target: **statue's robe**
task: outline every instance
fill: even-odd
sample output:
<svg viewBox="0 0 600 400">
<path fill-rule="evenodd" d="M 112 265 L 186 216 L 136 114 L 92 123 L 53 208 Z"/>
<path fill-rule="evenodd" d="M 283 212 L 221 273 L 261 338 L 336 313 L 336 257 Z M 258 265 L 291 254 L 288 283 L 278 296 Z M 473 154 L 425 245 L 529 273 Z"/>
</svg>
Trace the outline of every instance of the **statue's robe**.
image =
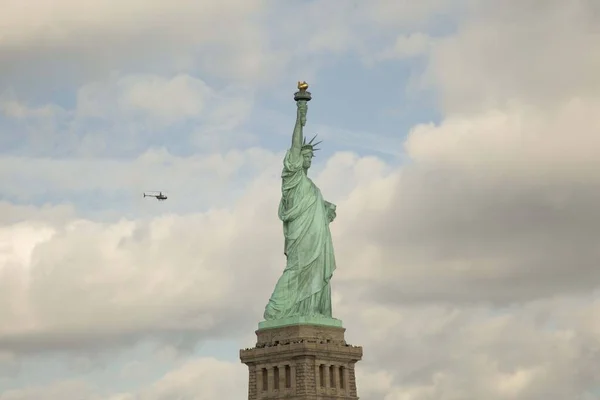
<svg viewBox="0 0 600 400">
<path fill-rule="evenodd" d="M 283 228 L 285 239 L 285 252 L 287 263 L 284 272 L 278 281 L 264 312 L 265 320 L 279 319 L 294 316 L 317 316 L 332 317 L 330 281 L 336 266 L 331 235 L 329 228 L 328 206 L 333 206 L 324 201 L 319 189 L 307 176 L 303 169 L 303 160 L 301 156 L 294 156 L 289 149 L 284 159 L 282 177 L 282 196 L 279 207 L 279 217 L 283 222 Z"/>
</svg>

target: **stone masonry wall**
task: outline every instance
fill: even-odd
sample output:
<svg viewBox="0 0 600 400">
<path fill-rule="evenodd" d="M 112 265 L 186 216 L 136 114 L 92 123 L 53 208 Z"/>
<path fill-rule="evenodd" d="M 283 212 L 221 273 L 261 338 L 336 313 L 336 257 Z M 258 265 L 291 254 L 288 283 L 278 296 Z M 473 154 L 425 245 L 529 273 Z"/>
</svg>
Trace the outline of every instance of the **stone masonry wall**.
<svg viewBox="0 0 600 400">
<path fill-rule="evenodd" d="M 316 386 L 315 365 L 314 358 L 310 357 L 300 357 L 295 359 L 296 371 L 296 395 L 301 396 L 314 395 L 316 392 Z"/>
<path fill-rule="evenodd" d="M 349 365 L 349 394 L 354 397 L 357 397 L 357 390 L 355 372 L 355 366 L 356 365 L 353 364 Z"/>
<path fill-rule="evenodd" d="M 257 391 L 257 384 L 256 380 L 257 378 L 256 369 L 256 365 L 252 364 L 250 364 L 249 366 L 248 364 L 249 370 L 249 377 L 248 398 L 250 400 L 255 400 L 258 398 Z"/>
</svg>

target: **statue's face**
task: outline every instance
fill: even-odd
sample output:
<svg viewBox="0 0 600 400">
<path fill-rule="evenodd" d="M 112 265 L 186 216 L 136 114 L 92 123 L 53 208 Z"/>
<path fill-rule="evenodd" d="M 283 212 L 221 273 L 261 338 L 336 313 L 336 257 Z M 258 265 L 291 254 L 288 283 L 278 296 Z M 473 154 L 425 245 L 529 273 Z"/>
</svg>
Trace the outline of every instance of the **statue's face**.
<svg viewBox="0 0 600 400">
<path fill-rule="evenodd" d="M 302 153 L 303 159 L 303 168 L 306 169 L 310 168 L 312 162 L 313 154 L 311 151 L 307 151 L 307 152 Z"/>
</svg>

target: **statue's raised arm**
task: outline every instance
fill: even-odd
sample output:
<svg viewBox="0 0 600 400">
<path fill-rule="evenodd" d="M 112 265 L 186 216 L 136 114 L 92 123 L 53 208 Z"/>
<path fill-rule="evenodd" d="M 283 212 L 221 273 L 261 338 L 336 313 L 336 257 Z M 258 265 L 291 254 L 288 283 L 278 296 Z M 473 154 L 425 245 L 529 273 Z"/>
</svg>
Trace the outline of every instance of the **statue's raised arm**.
<svg viewBox="0 0 600 400">
<path fill-rule="evenodd" d="M 304 137 L 303 134 L 303 128 L 306 124 L 307 102 L 311 100 L 311 96 L 310 92 L 307 92 L 308 84 L 305 82 L 298 82 L 298 92 L 295 93 L 294 99 L 296 100 L 297 108 L 297 116 L 292 138 L 291 150 L 292 156 L 299 157 L 303 144 Z"/>
</svg>

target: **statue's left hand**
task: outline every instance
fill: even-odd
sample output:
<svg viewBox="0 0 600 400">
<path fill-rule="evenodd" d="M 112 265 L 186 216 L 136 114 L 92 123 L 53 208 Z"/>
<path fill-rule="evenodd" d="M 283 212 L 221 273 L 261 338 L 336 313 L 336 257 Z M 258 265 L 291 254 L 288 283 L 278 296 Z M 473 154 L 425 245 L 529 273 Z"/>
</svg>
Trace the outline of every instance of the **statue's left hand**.
<svg viewBox="0 0 600 400">
<path fill-rule="evenodd" d="M 331 212 L 330 216 L 329 217 L 329 221 L 330 223 L 334 221 L 336 217 L 336 213 L 335 212 Z"/>
<path fill-rule="evenodd" d="M 328 207 L 327 208 L 327 219 L 329 219 L 329 222 L 333 222 L 333 221 L 337 215 L 335 212 L 335 205 L 330 203 L 327 203 Z"/>
</svg>

